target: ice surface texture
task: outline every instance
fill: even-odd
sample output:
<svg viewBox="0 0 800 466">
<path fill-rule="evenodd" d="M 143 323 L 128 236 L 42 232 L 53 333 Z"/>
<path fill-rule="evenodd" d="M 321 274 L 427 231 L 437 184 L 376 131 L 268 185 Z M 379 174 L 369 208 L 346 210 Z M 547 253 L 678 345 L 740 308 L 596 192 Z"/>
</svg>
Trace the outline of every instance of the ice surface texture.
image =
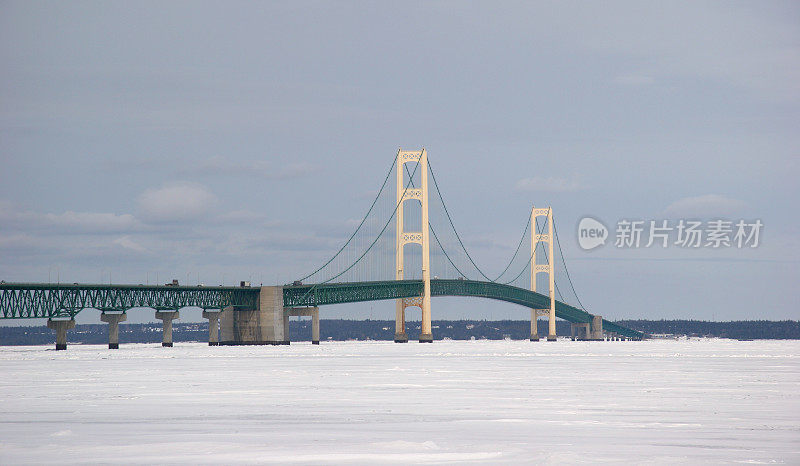
<svg viewBox="0 0 800 466">
<path fill-rule="evenodd" d="M 609 342 L 445 341 L 427 345 L 380 342 L 295 343 L 287 347 L 217 347 L 186 343 L 163 349 L 159 344 L 123 344 L 114 352 L 101 345 L 70 345 L 67 352 L 55 352 L 49 347 L 0 347 L 0 464 L 35 463 L 257 463 L 496 462 L 571 463 L 606 461 L 639 463 L 800 462 L 800 341 L 687 340 L 681 341 Z"/>
</svg>

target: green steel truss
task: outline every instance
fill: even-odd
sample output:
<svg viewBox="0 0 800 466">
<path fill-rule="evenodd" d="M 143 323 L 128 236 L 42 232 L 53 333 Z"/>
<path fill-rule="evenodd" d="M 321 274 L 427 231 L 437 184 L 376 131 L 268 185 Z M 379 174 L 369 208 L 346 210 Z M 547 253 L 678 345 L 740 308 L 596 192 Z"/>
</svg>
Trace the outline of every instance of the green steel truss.
<svg viewBox="0 0 800 466">
<path fill-rule="evenodd" d="M 418 296 L 422 295 L 423 285 L 422 280 L 397 280 L 393 281 L 378 281 L 364 282 L 332 283 L 313 285 L 285 286 L 283 290 L 285 307 L 308 306 L 315 306 L 344 303 L 384 300 Z"/>
<path fill-rule="evenodd" d="M 93 308 L 105 311 L 126 311 L 132 308 L 145 307 L 161 310 L 176 309 L 184 307 L 198 307 L 206 309 L 219 309 L 230 306 L 253 308 L 257 305 L 259 288 L 223 287 L 151 286 L 141 285 L 59 284 L 4 283 L 0 285 L 0 318 L 7 319 L 48 318 L 72 318 L 83 309 Z"/>
<path fill-rule="evenodd" d="M 104 311 L 126 311 L 132 308 L 175 309 L 186 307 L 198 307 L 206 309 L 219 309 L 230 306 L 253 310 L 258 304 L 259 288 L 241 287 L 207 287 L 124 285 L 103 285 L 19 283 L 1 283 L 0 288 L 0 319 L 59 318 L 72 318 L 83 309 L 92 308 Z M 422 280 L 398 280 L 287 286 L 283 287 L 284 307 L 324 305 L 393 299 L 420 296 L 423 290 Z M 431 279 L 431 296 L 472 296 L 509 302 L 529 308 L 549 309 L 549 297 L 532 291 L 500 283 L 466 280 Z M 592 314 L 556 300 L 556 317 L 575 323 L 583 323 L 592 321 Z M 643 338 L 644 334 L 603 319 L 604 329 L 631 338 Z"/>
<path fill-rule="evenodd" d="M 284 306 L 317 306 L 331 304 L 392 299 L 421 296 L 423 288 L 422 280 L 402 280 L 400 281 L 382 281 L 290 286 L 284 287 Z M 431 296 L 472 296 L 509 302 L 530 308 L 543 309 L 549 308 L 549 297 L 532 291 L 508 285 L 490 282 L 467 280 L 431 279 Z M 556 300 L 555 307 L 556 317 L 575 323 L 591 322 L 594 315 Z M 604 319 L 603 324 L 604 329 L 630 338 L 644 338 L 643 333 L 619 325 Z"/>
</svg>

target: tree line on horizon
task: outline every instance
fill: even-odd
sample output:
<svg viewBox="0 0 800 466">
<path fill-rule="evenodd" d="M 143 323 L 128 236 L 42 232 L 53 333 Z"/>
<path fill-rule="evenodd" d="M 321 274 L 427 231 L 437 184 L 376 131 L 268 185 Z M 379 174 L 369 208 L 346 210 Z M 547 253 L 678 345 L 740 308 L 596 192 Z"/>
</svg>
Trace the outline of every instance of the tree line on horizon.
<svg viewBox="0 0 800 466">
<path fill-rule="evenodd" d="M 691 320 L 621 320 L 616 323 L 659 337 L 714 337 L 744 340 L 757 339 L 800 339 L 800 321 L 769 321 L 765 320 L 718 322 Z M 498 340 L 502 339 L 527 340 L 530 335 L 530 322 L 518 320 L 487 321 L 483 320 L 440 320 L 432 322 L 434 338 L 460 340 L 479 339 Z M 358 340 L 394 340 L 394 320 L 364 320 L 322 319 L 320 323 L 321 339 L 335 341 Z M 35 326 L 0 327 L 0 346 L 23 345 L 42 345 L 53 344 L 55 337 L 54 332 L 43 325 Z M 162 336 L 161 323 L 124 324 L 120 325 L 120 343 L 160 343 Z M 80 324 L 68 333 L 68 341 L 72 343 L 93 344 L 107 344 L 107 324 Z M 174 342 L 208 341 L 208 322 L 188 323 L 174 322 L 173 337 Z M 291 341 L 308 341 L 311 337 L 311 323 L 309 319 L 290 321 Z M 407 325 L 407 333 L 410 340 L 418 339 L 420 322 L 409 321 Z M 569 322 L 557 321 L 557 335 L 566 336 L 571 335 Z M 538 320 L 539 337 L 547 336 L 547 320 Z"/>
</svg>

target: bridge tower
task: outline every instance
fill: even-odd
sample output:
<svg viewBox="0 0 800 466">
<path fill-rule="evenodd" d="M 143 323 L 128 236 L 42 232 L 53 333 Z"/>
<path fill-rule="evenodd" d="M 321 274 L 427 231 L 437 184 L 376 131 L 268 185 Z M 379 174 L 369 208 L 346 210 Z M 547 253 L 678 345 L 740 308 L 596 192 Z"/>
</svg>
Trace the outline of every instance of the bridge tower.
<svg viewBox="0 0 800 466">
<path fill-rule="evenodd" d="M 432 342 L 431 311 L 430 261 L 429 250 L 428 183 L 428 172 L 427 153 L 424 148 L 420 151 L 408 151 L 398 150 L 396 166 L 397 174 L 396 250 L 396 280 L 404 280 L 404 245 L 411 243 L 421 244 L 422 250 L 422 275 L 424 287 L 422 296 L 409 298 L 396 299 L 396 325 L 395 342 L 399 343 L 408 342 L 405 324 L 405 308 L 410 307 L 420 307 L 422 311 L 422 321 L 419 342 Z M 405 201 L 416 200 L 421 203 L 421 231 L 415 232 L 407 232 L 404 228 L 404 208 Z M 421 188 L 406 188 L 404 181 L 405 164 L 419 162 L 418 170 L 421 170 Z"/>
<path fill-rule="evenodd" d="M 547 273 L 549 280 L 549 289 L 550 305 L 549 309 L 531 309 L 531 341 L 539 341 L 537 325 L 539 315 L 548 316 L 549 325 L 547 341 L 556 341 L 556 323 L 554 289 L 555 283 L 554 266 L 553 243 L 553 229 L 552 208 L 538 208 L 533 207 L 531 213 L 530 227 L 531 233 L 531 249 L 532 253 L 530 269 L 531 273 L 531 290 L 535 292 L 537 289 L 537 277 L 539 273 Z M 539 242 L 548 244 L 547 263 L 539 264 L 537 261 L 537 246 Z M 539 234 L 536 229 L 536 218 L 540 216 L 545 216 L 549 231 L 545 234 Z"/>
</svg>

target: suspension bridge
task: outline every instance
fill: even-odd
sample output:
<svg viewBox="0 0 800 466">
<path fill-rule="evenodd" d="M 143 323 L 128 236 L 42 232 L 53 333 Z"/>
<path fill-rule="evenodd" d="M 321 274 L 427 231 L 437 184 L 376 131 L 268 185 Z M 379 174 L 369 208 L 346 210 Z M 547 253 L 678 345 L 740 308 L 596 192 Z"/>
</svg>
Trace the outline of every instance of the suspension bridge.
<svg viewBox="0 0 800 466">
<path fill-rule="evenodd" d="M 512 303 L 531 310 L 531 341 L 539 341 L 537 319 L 544 316 L 548 321 L 547 341 L 556 341 L 556 318 L 571 321 L 573 338 L 591 340 L 644 338 L 644 334 L 607 320 L 588 311 L 578 297 L 563 254 L 552 209 L 532 207 L 513 253 L 499 274 L 490 277 L 477 263 L 456 227 L 428 158 L 426 149 L 417 151 L 399 150 L 368 210 L 344 244 L 317 268 L 288 285 L 252 287 L 243 281 L 240 287 L 215 286 L 59 284 L 45 283 L 0 283 L 0 319 L 48 319 L 48 326 L 56 331 L 56 349 L 66 349 L 66 332 L 75 326 L 75 316 L 87 308 L 101 311 L 101 320 L 109 324 L 109 348 L 118 348 L 118 323 L 125 321 L 129 311 L 150 308 L 163 323 L 163 346 L 172 346 L 172 321 L 179 318 L 179 308 L 200 307 L 209 322 L 209 344 L 289 344 L 289 316 L 308 316 L 312 317 L 312 341 L 319 344 L 319 306 L 335 304 L 395 300 L 395 342 L 407 342 L 406 312 L 411 306 L 421 309 L 420 342 L 432 342 L 434 337 L 431 326 L 431 298 L 442 296 L 476 297 Z M 394 175 L 396 184 L 393 192 L 390 181 Z"/>
</svg>

